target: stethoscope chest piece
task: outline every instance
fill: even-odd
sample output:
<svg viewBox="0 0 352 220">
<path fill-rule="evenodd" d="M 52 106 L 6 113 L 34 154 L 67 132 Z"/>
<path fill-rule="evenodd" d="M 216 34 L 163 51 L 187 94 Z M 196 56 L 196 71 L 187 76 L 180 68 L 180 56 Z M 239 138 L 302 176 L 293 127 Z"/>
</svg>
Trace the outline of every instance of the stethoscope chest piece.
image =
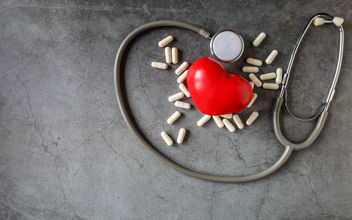
<svg viewBox="0 0 352 220">
<path fill-rule="evenodd" d="M 216 33 L 212 38 L 210 44 L 210 49 L 212 54 L 218 61 L 226 63 L 230 63 L 234 62 L 240 58 L 243 52 L 244 48 L 244 43 L 242 37 L 235 32 L 230 30 L 224 30 Z"/>
</svg>

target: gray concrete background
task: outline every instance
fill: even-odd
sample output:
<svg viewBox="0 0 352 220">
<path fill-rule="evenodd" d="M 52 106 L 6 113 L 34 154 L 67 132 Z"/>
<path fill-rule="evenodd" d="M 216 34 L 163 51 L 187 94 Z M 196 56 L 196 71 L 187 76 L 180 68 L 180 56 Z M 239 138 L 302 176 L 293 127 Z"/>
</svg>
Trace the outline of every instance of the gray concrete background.
<svg viewBox="0 0 352 220">
<path fill-rule="evenodd" d="M 350 37 L 352 5 L 349 1 L 270 1 L 168 1 L 76 1 L 2 0 L 0 6 L 0 219 L 352 219 L 352 171 L 351 74 L 352 62 Z M 252 56 L 264 59 L 273 48 L 281 52 L 273 65 L 263 67 L 261 72 L 269 72 L 281 66 L 285 69 L 295 41 L 310 16 L 321 11 L 345 17 L 345 56 L 337 92 L 324 130 L 311 148 L 295 153 L 281 170 L 266 179 L 244 184 L 224 184 L 208 182 L 185 176 L 169 168 L 143 147 L 128 129 L 117 106 L 113 81 L 113 67 L 115 54 L 123 38 L 136 27 L 150 21 L 165 19 L 174 19 L 189 22 L 215 32 L 221 29 L 234 29 L 242 35 L 246 43 L 245 57 Z M 179 29 L 165 28 L 146 33 L 137 39 L 131 47 L 126 64 L 126 92 L 132 110 L 141 128 L 157 148 L 183 165 L 203 172 L 230 175 L 242 175 L 263 170 L 277 160 L 283 150 L 273 134 L 272 107 L 277 92 L 255 89 L 259 97 L 252 109 L 239 113 L 244 120 L 254 110 L 260 111 L 260 116 L 254 125 L 232 134 L 210 122 L 202 129 L 194 125 L 201 115 L 198 110 L 183 111 L 184 117 L 172 126 L 166 124 L 166 119 L 175 109 L 167 100 L 167 96 L 178 91 L 173 66 L 168 72 L 150 68 L 150 61 L 164 61 L 163 50 L 157 47 L 157 41 L 171 33 L 177 39 L 172 45 L 182 50 L 182 59 L 192 62 L 203 56 L 209 56 L 208 41 L 193 33 Z M 326 94 L 336 64 L 338 33 L 332 25 L 310 31 L 299 54 L 290 85 L 290 104 L 294 112 L 302 117 L 312 114 Z M 181 126 L 191 131 L 184 145 L 173 148 L 167 147 L 160 138 L 160 131 L 165 129 L 174 136 Z M 298 123 L 284 116 L 285 130 L 289 138 L 297 141 L 304 139 L 313 125 Z M 262 30 L 269 36 L 259 48 L 250 47 L 249 42 Z M 243 60 L 225 67 L 231 72 L 239 73 L 243 64 Z"/>
</svg>

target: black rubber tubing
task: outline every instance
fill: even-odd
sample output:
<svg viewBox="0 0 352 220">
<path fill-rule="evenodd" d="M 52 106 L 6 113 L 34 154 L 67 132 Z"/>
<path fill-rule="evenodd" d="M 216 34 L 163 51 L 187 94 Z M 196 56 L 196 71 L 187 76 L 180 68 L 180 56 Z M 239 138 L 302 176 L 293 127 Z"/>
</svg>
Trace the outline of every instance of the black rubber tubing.
<svg viewBox="0 0 352 220">
<path fill-rule="evenodd" d="M 290 146 L 285 146 L 285 150 L 277 162 L 265 170 L 258 173 L 244 176 L 220 176 L 198 172 L 187 168 L 175 162 L 163 154 L 147 140 L 134 121 L 133 115 L 128 112 L 128 102 L 123 93 L 123 83 L 121 79 L 121 66 L 125 52 L 130 42 L 138 35 L 148 30 L 161 27 L 176 27 L 186 29 L 197 33 L 206 38 L 210 38 L 210 33 L 203 29 L 190 24 L 178 21 L 168 20 L 162 20 L 160 21 L 150 22 L 139 27 L 130 33 L 123 41 L 118 50 L 115 61 L 114 73 L 115 87 L 118 104 L 124 118 L 129 128 L 136 136 L 142 144 L 162 161 L 174 169 L 186 175 L 200 179 L 209 181 L 229 183 L 249 182 L 263 178 L 275 172 L 284 165 L 290 156 L 294 148 Z"/>
</svg>

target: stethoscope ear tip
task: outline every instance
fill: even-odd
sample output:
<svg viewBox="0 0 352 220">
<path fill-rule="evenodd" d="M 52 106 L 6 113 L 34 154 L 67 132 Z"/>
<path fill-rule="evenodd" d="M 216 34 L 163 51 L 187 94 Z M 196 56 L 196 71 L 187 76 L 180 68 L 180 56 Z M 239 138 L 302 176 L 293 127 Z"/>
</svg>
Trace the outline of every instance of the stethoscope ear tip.
<svg viewBox="0 0 352 220">
<path fill-rule="evenodd" d="M 320 26 L 326 23 L 333 23 L 335 26 L 340 27 L 341 27 L 344 22 L 344 19 L 340 17 L 335 17 L 331 20 L 327 20 L 319 16 L 314 19 L 313 24 L 316 26 Z"/>
</svg>

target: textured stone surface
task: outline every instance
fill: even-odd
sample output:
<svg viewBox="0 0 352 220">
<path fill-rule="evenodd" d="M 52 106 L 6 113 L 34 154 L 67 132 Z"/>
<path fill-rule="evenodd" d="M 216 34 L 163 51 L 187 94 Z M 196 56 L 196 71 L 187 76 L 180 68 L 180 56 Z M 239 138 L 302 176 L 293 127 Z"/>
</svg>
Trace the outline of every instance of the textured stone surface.
<svg viewBox="0 0 352 220">
<path fill-rule="evenodd" d="M 76 1 L 2 0 L 0 6 L 0 219 L 352 219 L 352 119 L 351 79 L 352 59 L 350 38 L 352 5 L 349 1 L 272 1 L 268 3 L 261 1 L 183 1 L 101 1 Z M 321 11 L 344 17 L 346 34 L 344 62 L 338 87 L 325 128 L 316 142 L 308 149 L 295 153 L 281 170 L 266 179 L 244 184 L 225 184 L 208 182 L 185 176 L 169 168 L 143 147 L 128 129 L 117 106 L 112 75 L 115 54 L 124 37 L 135 28 L 146 22 L 163 19 L 176 19 L 202 26 L 212 32 L 222 29 L 234 29 L 243 36 L 246 46 L 244 57 L 250 56 L 265 59 L 273 48 L 281 52 L 273 65 L 263 67 L 261 72 L 269 72 L 281 66 L 285 69 L 295 41 L 308 18 Z M 218 129 L 213 121 L 199 129 L 195 124 L 202 115 L 195 109 L 182 111 L 185 115 L 172 126 L 166 124 L 166 119 L 176 108 L 167 102 L 167 96 L 178 91 L 174 65 L 168 72 L 150 68 L 150 61 L 164 61 L 163 49 L 157 47 L 158 40 L 171 33 L 177 40 L 172 44 L 182 51 L 181 59 L 192 62 L 203 56 L 209 56 L 209 42 L 190 32 L 172 28 L 165 28 L 149 32 L 139 37 L 132 45 L 126 63 L 126 91 L 132 111 L 141 129 L 160 150 L 182 164 L 199 171 L 230 175 L 241 175 L 263 170 L 277 160 L 283 150 L 273 134 L 272 119 L 272 107 L 276 92 L 257 89 L 258 99 L 251 109 L 260 111 L 260 118 L 251 126 L 232 134 L 225 129 Z M 293 112 L 301 116 L 312 114 L 323 99 L 333 74 L 337 51 L 337 31 L 331 26 L 324 26 L 309 33 L 296 62 L 290 86 L 290 102 Z M 160 136 L 160 131 L 166 129 L 174 138 L 181 125 L 191 131 L 184 144 L 175 148 L 166 147 Z M 294 122 L 285 116 L 285 130 L 291 139 L 298 141 L 305 137 L 313 125 Z M 258 49 L 249 46 L 250 41 L 262 30 L 269 36 Z M 243 64 L 242 60 L 226 67 L 229 71 L 239 73 Z M 244 119 L 250 115 L 249 109 L 239 115 Z"/>
</svg>

